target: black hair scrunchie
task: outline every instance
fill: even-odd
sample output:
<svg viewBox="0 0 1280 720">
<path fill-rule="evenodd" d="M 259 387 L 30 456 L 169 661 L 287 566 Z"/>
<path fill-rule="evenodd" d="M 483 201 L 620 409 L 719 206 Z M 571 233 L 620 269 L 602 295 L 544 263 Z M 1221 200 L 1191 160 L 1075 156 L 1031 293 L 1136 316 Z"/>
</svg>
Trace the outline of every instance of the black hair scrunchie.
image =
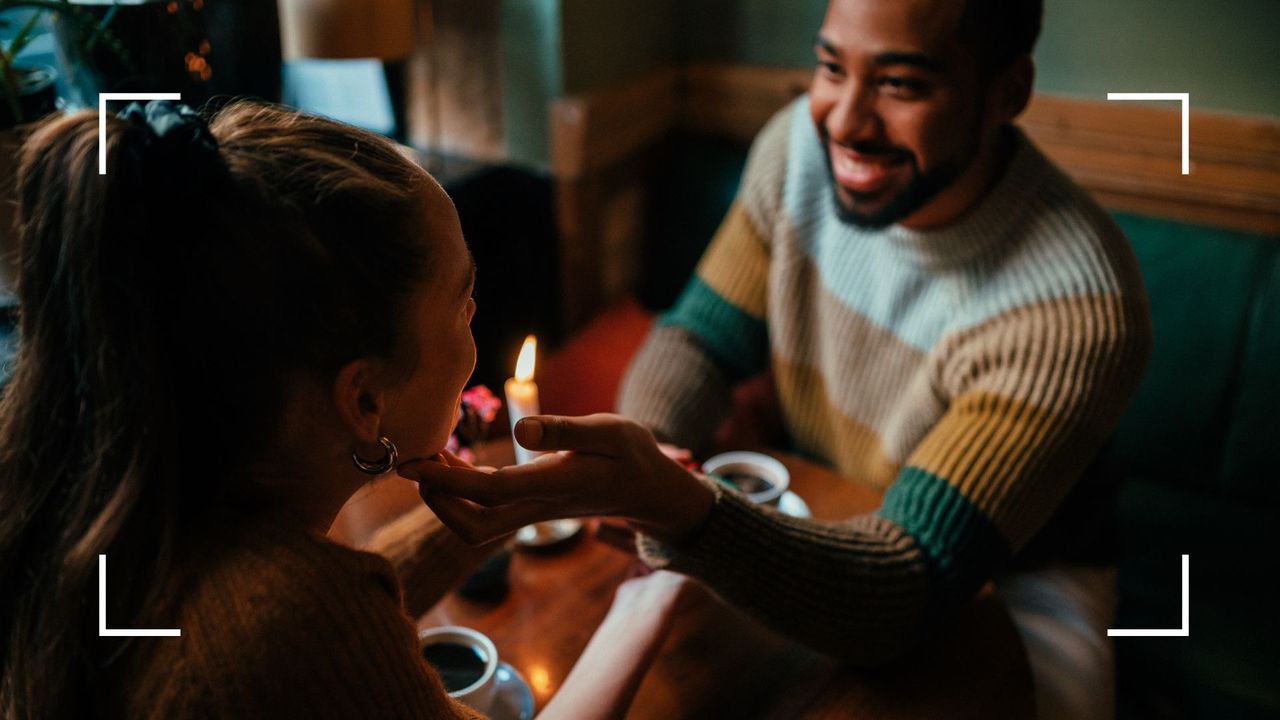
<svg viewBox="0 0 1280 720">
<path fill-rule="evenodd" d="M 217 143 L 202 116 L 189 106 L 168 100 L 152 100 L 144 105 L 134 102 L 118 114 L 121 119 L 128 121 L 142 132 L 136 134 L 132 149 L 137 151 L 148 180 L 166 184 L 176 179 L 175 175 L 185 177 L 199 177 L 210 171 L 219 171 L 225 168 Z M 155 178 L 156 170 L 160 176 Z"/>
<path fill-rule="evenodd" d="M 130 284 L 143 294 L 155 318 L 166 318 L 165 325 L 177 328 L 190 304 L 180 299 L 194 292 L 193 274 L 219 256 L 225 234 L 219 234 L 234 188 L 228 167 L 205 120 L 191 107 L 170 101 L 159 100 L 129 105 L 117 116 L 128 124 L 121 135 L 118 164 L 107 173 L 114 188 L 114 216 L 129 225 L 120 231 L 120 249 Z"/>
</svg>

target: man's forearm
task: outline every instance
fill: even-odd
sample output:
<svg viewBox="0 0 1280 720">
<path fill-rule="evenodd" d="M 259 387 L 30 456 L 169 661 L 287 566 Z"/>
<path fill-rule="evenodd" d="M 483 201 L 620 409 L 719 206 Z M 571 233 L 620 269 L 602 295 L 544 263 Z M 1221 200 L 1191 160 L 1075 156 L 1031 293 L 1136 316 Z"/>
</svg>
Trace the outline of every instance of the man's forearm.
<svg viewBox="0 0 1280 720">
<path fill-rule="evenodd" d="M 698 452 L 709 446 L 731 403 L 731 385 L 725 373 L 687 331 L 670 326 L 654 328 L 622 379 L 618 401 L 618 412 L 652 429 L 660 439 Z"/>
<path fill-rule="evenodd" d="M 927 560 L 914 541 L 890 523 L 874 515 L 859 516 L 846 523 L 832 524 L 792 518 L 755 506 L 739 495 L 720 489 L 716 505 L 701 532 L 686 544 L 671 546 L 641 534 L 638 545 L 644 561 L 652 567 L 668 568 L 700 579 L 731 604 L 751 614 L 771 628 L 813 648 L 856 665 L 875 666 L 897 658 L 923 636 L 930 598 Z"/>
</svg>

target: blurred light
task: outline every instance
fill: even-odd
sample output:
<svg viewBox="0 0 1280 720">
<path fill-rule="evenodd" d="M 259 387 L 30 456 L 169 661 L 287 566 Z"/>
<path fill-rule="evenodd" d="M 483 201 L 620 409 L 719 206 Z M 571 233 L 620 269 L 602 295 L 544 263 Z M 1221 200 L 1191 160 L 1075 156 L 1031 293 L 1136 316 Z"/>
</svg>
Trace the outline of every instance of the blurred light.
<svg viewBox="0 0 1280 720">
<path fill-rule="evenodd" d="M 283 54 L 285 59 L 318 58 L 336 59 L 373 58 L 384 60 L 402 60 L 412 55 L 416 47 L 417 4 L 412 0 L 278 0 Z"/>
<path fill-rule="evenodd" d="M 542 696 L 548 695 L 551 691 L 551 682 L 549 673 L 545 667 L 541 665 L 534 665 L 529 668 L 529 675 L 531 686 L 536 693 Z"/>
</svg>

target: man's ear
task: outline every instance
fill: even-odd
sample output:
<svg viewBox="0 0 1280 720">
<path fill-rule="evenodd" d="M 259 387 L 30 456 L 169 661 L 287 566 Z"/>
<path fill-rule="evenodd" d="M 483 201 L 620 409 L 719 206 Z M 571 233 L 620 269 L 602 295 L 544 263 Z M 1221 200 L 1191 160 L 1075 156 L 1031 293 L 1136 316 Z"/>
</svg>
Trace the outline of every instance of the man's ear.
<svg viewBox="0 0 1280 720">
<path fill-rule="evenodd" d="M 1035 68 L 1030 55 L 1023 55 L 1001 71 L 997 80 L 997 91 L 995 95 L 997 105 L 995 111 L 1001 124 L 1011 122 L 1025 110 L 1030 100 L 1034 84 Z"/>
<path fill-rule="evenodd" d="M 383 392 L 373 381 L 373 368 L 367 359 L 357 359 L 346 364 L 338 372 L 333 382 L 332 399 L 339 415 L 349 431 L 364 443 L 374 445 L 378 443 L 380 425 L 385 408 L 385 397 Z"/>
</svg>

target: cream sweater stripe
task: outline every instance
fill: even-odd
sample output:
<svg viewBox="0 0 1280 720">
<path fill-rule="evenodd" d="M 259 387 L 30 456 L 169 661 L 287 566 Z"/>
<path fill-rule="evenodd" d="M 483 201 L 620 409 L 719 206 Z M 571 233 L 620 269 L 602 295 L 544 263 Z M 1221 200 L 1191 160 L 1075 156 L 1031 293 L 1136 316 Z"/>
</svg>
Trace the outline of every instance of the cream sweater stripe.
<svg viewBox="0 0 1280 720">
<path fill-rule="evenodd" d="M 755 510 L 723 492 L 700 540 L 677 550 L 646 541 L 646 558 L 697 573 L 722 593 L 755 608 L 765 619 L 813 641 L 838 616 L 854 613 L 848 627 L 881 623 L 863 645 L 842 652 L 863 660 L 867 644 L 887 653 L 993 576 L 1047 523 L 1117 420 L 1134 389 L 1149 350 L 1150 331 L 1141 279 L 1131 253 L 1114 223 L 1015 130 L 1009 131 L 1015 150 L 1004 175 L 987 197 L 951 227 L 933 231 L 857 229 L 837 219 L 825 157 L 801 100 L 774 117 L 753 146 L 737 203 L 748 222 L 733 211 L 684 296 L 645 345 L 624 382 L 620 409 L 677 441 L 700 449 L 727 405 L 727 384 L 744 374 L 743 358 L 772 355 L 783 411 L 797 447 L 834 464 L 854 480 L 889 488 L 879 517 L 859 518 L 840 528 L 818 529 Z M 762 294 L 766 299 L 767 353 L 753 324 Z M 874 597 L 845 589 L 848 572 L 876 585 Z M 760 258 L 722 248 L 763 247 L 769 262 L 762 279 Z M 763 563 L 759 576 L 740 571 L 753 557 Z M 780 611 L 752 599 L 766 597 L 783 605 Z M 793 627 L 807 616 L 813 628 Z"/>
</svg>

